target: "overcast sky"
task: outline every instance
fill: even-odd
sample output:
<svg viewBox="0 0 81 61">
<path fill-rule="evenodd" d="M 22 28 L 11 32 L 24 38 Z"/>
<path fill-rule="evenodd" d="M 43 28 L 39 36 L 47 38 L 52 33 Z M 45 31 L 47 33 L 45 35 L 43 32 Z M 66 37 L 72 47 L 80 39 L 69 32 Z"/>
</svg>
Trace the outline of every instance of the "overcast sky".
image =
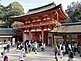
<svg viewBox="0 0 81 61">
<path fill-rule="evenodd" d="M 50 3 L 53 2 L 57 3 L 55 4 L 57 5 L 61 3 L 63 7 L 64 10 L 67 9 L 67 5 L 71 4 L 71 2 L 74 2 L 81 1 L 81 0 L 1 0 L 0 3 L 6 6 L 10 4 L 9 3 L 16 1 L 18 2 L 23 6 L 25 13 L 29 10 L 28 9 L 39 7 Z"/>
</svg>

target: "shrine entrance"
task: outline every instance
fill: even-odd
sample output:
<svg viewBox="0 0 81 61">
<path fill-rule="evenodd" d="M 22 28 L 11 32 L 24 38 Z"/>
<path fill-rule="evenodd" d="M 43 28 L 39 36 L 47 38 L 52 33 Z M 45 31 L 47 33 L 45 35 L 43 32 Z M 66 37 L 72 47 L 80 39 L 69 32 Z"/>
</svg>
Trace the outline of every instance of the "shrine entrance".
<svg viewBox="0 0 81 61">
<path fill-rule="evenodd" d="M 46 43 L 47 46 L 48 44 L 48 35 L 49 31 L 50 31 L 57 27 L 61 26 L 61 23 L 60 22 L 68 18 L 68 16 L 63 12 L 62 5 L 60 4 L 56 6 L 57 5 L 53 2 L 54 3 L 51 3 L 47 5 L 40 7 L 32 9 L 29 10 L 26 15 L 19 16 L 11 18 L 15 21 L 16 21 L 24 23 L 23 25 L 15 27 L 19 30 L 22 30 L 22 38 L 24 42 L 24 37 L 25 39 L 34 40 L 39 40 L 43 42 L 41 43 Z M 52 33 L 51 40 L 51 44 L 53 47 L 54 39 L 53 35 Z M 25 31 L 28 33 L 27 38 L 25 36 L 27 35 L 24 36 Z"/>
<path fill-rule="evenodd" d="M 34 41 L 42 41 L 42 32 L 40 31 L 38 32 L 31 32 L 31 40 Z M 44 31 L 44 34 L 43 38 L 44 36 L 44 41 L 42 42 L 46 43 L 47 46 L 48 44 L 48 32 L 46 31 Z M 29 33 L 25 32 L 24 35 L 24 41 L 27 40 L 29 40 L 29 35 L 28 37 Z"/>
</svg>

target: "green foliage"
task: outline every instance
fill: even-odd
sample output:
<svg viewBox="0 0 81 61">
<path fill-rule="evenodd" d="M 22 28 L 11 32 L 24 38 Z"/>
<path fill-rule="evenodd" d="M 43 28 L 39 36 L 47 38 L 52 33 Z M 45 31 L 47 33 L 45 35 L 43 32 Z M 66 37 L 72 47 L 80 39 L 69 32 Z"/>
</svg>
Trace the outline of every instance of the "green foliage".
<svg viewBox="0 0 81 61">
<path fill-rule="evenodd" d="M 12 16 L 17 16 L 23 14 L 24 14 L 24 10 L 21 4 L 17 2 L 13 2 L 11 3 L 6 7 L 2 5 L 0 5 L 0 19 L 1 21 L 5 21 L 4 27 L 11 27 L 12 22 L 9 21 L 9 18 Z"/>
<path fill-rule="evenodd" d="M 9 16 L 17 16 L 23 14 L 24 14 L 24 10 L 22 6 L 22 5 L 17 2 L 12 2 L 14 3 L 10 3 L 5 9 L 6 14 Z"/>
<path fill-rule="evenodd" d="M 5 14 L 4 13 L 4 8 L 6 8 L 2 5 L 0 5 L 0 20 L 3 20 Z"/>
<path fill-rule="evenodd" d="M 5 21 L 5 24 L 3 24 L 5 28 L 11 28 L 11 24 L 13 24 L 9 21 Z"/>
<path fill-rule="evenodd" d="M 73 2 L 69 5 L 68 6 L 66 12 L 67 12 L 70 18 L 69 17 L 69 22 L 77 22 L 81 21 L 81 2 Z"/>
</svg>

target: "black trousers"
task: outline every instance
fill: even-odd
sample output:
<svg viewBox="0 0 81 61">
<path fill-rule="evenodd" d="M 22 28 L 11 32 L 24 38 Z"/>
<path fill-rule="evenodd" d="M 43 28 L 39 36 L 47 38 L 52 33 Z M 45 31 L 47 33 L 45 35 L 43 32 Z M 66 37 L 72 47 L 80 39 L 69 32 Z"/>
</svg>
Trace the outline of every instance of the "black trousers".
<svg viewBox="0 0 81 61">
<path fill-rule="evenodd" d="M 21 60 L 19 61 L 24 61 L 22 60 Z"/>
</svg>

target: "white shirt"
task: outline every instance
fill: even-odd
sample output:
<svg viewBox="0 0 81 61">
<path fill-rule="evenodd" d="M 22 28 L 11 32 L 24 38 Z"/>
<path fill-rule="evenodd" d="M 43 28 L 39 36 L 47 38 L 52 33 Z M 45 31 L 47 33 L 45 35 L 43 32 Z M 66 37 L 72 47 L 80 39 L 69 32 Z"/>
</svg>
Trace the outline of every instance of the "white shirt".
<svg viewBox="0 0 81 61">
<path fill-rule="evenodd" d="M 63 50 L 65 53 L 65 45 L 63 45 Z"/>
<path fill-rule="evenodd" d="M 36 49 L 37 47 L 37 43 L 35 41 L 34 46 Z"/>
<path fill-rule="evenodd" d="M 71 44 L 68 44 L 68 46 L 71 50 Z"/>
<path fill-rule="evenodd" d="M 21 49 L 19 53 L 19 56 L 20 60 L 24 60 L 23 53 L 23 49 Z"/>
</svg>

